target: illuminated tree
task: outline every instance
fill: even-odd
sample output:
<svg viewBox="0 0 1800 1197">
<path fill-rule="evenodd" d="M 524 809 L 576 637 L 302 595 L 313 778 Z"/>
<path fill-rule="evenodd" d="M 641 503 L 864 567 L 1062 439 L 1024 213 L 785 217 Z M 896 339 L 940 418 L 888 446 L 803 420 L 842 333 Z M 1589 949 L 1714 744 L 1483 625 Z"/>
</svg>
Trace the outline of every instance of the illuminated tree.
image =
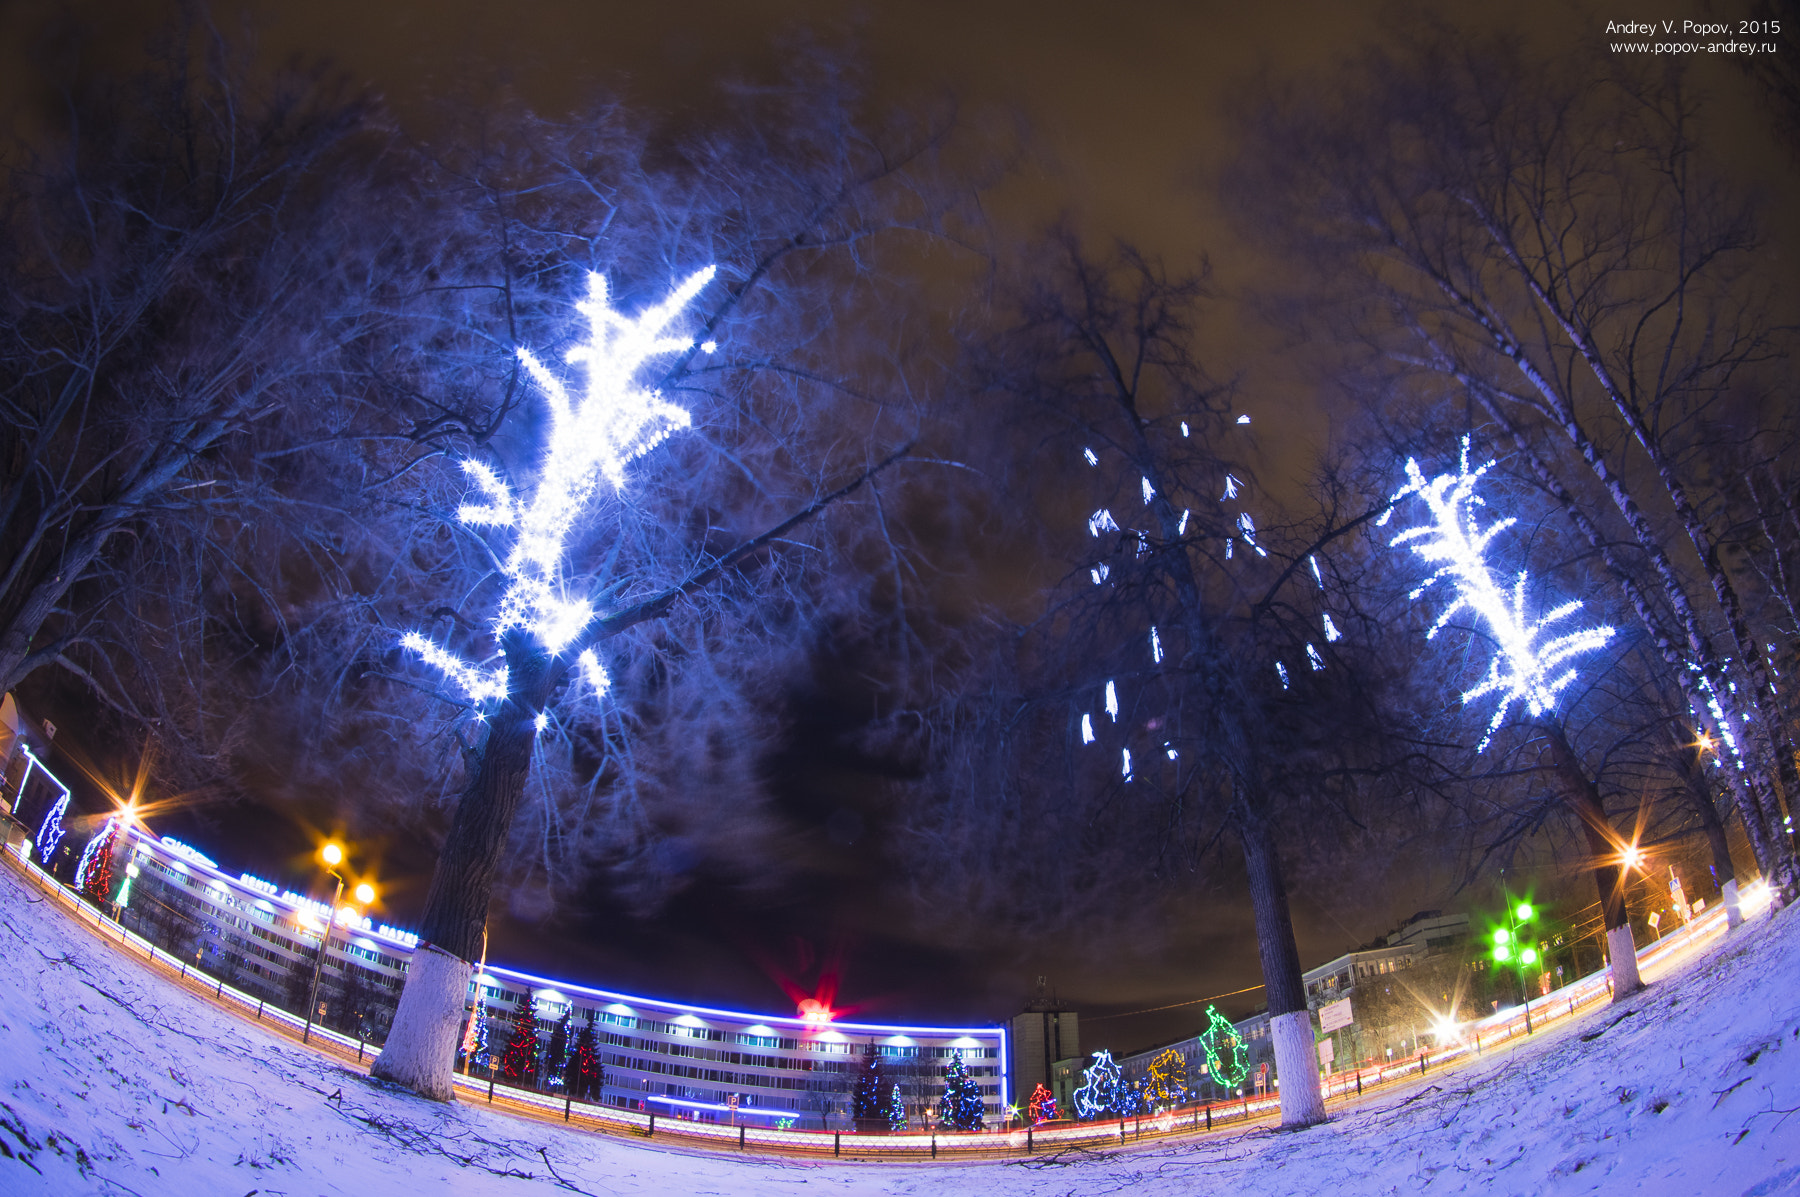
<svg viewBox="0 0 1800 1197">
<path fill-rule="evenodd" d="M 565 1073 L 565 1082 L 569 1095 L 578 1100 L 599 1102 L 604 1084 L 604 1069 L 598 1054 L 594 1029 L 591 1023 L 584 1022 L 576 1036 Z"/>
<path fill-rule="evenodd" d="M 885 1082 L 882 1056 L 872 1040 L 865 1047 L 852 1099 L 852 1114 L 861 1129 L 877 1122 L 885 1122 L 889 1114 L 889 1087 Z"/>
<path fill-rule="evenodd" d="M 113 896 L 113 858 L 120 821 L 116 816 L 107 820 L 102 829 L 87 845 L 77 867 L 75 879 L 76 887 L 97 904 L 104 905 L 110 902 Z"/>
<path fill-rule="evenodd" d="M 406 657 L 358 675 L 384 683 L 387 713 L 360 704 L 355 718 L 425 755 L 418 690 L 435 691 L 441 739 L 462 745 L 461 790 L 425 903 L 419 949 L 376 1074 L 446 1100 L 456 1020 L 499 876 L 512 880 L 510 900 L 540 910 L 600 867 L 635 910 L 653 909 L 682 878 L 668 841 L 704 842 L 746 871 L 773 867 L 758 803 L 760 758 L 775 736 L 770 706 L 839 598 L 853 623 L 885 618 L 830 566 L 865 548 L 857 568 L 902 546 L 891 524 L 819 518 L 906 455 L 918 422 L 890 336 L 905 305 L 883 234 L 903 227 L 930 231 L 943 209 L 920 185 L 942 130 L 896 126 L 893 140 L 869 139 L 819 90 L 802 106 L 796 88 L 777 113 L 741 114 L 742 127 L 651 153 L 609 113 L 595 125 L 563 128 L 528 120 L 519 160 L 467 162 L 503 212 L 504 245 L 470 247 L 470 261 L 448 265 L 468 280 L 446 350 L 395 366 L 394 389 L 425 396 L 388 472 L 414 512 L 456 511 L 452 526 L 395 529 L 413 547 L 391 590 L 368 601 L 398 624 Z M 549 319 L 570 248 L 613 269 L 587 272 L 574 336 Z M 483 385 L 441 396 L 438 380 L 468 375 Z M 363 646 L 393 632 L 361 626 L 343 634 Z M 644 163 L 671 155 L 688 164 L 656 176 Z M 566 367 L 518 342 L 561 346 Z M 713 248 L 717 265 L 686 258 L 696 244 Z M 487 352 L 496 340 L 517 347 L 499 362 Z M 370 565 L 391 545 L 368 542 Z"/>
<path fill-rule="evenodd" d="M 499 1073 L 508 1083 L 525 1088 L 536 1087 L 540 1073 L 540 1047 L 537 1037 L 537 1014 L 534 996 L 526 991 L 515 1008 L 511 1021 L 509 1038 L 498 1065 Z"/>
<path fill-rule="evenodd" d="M 984 1103 L 979 1085 L 971 1075 L 960 1051 L 955 1051 L 945 1073 L 945 1084 L 939 1107 L 939 1127 L 954 1131 L 973 1131 L 981 1129 L 984 1119 Z"/>
<path fill-rule="evenodd" d="M 1800 792 L 1788 683 L 1771 664 L 1771 650 L 1791 638 L 1789 613 L 1771 601 L 1781 567 L 1755 533 L 1770 508 L 1756 500 L 1755 477 L 1772 441 L 1792 440 L 1792 407 L 1783 370 L 1791 334 L 1774 316 L 1781 280 L 1758 205 L 1722 171 L 1700 129 L 1700 101 L 1685 75 L 1580 48 L 1527 60 L 1516 43 L 1434 32 L 1375 51 L 1326 84 L 1272 105 L 1239 178 L 1253 218 L 1289 249 L 1343 315 L 1342 339 L 1377 351 L 1365 382 L 1393 426 L 1430 426 L 1441 409 L 1466 402 L 1508 440 L 1519 470 L 1558 508 L 1599 567 L 1591 576 L 1630 611 L 1682 697 L 1695 739 L 1719 747 L 1719 780 L 1730 793 L 1759 866 L 1780 893 L 1800 893 L 1795 849 L 1783 826 L 1781 795 Z"/>
<path fill-rule="evenodd" d="M 1288 899 L 1288 871 L 1317 859 L 1318 827 L 1366 801 L 1361 779 L 1379 777 L 1401 741 L 1385 732 L 1380 689 L 1397 676 L 1396 654 L 1380 651 L 1381 622 L 1361 615 L 1350 585 L 1362 545 L 1351 535 L 1380 513 L 1345 488 L 1321 489 L 1318 505 L 1300 516 L 1284 512 L 1252 484 L 1257 429 L 1194 357 L 1205 284 L 1127 249 L 1096 259 L 1066 234 L 1047 247 L 1042 271 L 1023 292 L 1017 323 L 983 348 L 984 390 L 1020 425 L 1039 432 L 1013 470 L 1020 505 L 1063 514 L 1068 523 L 1044 533 L 1046 555 L 1068 571 L 1048 581 L 1043 612 L 999 653 L 964 757 L 955 762 L 954 791 L 928 841 L 939 853 L 963 853 L 955 870 L 987 881 L 999 865 L 1025 872 L 1067 841 L 1084 845 L 1080 865 L 1034 882 L 1032 916 L 1090 920 L 1098 907 L 1195 899 L 1187 886 L 1201 871 L 1242 878 L 1250 900 L 1278 1055 L 1304 1079 L 1314 1042 Z M 1307 1125 L 1324 1119 L 1323 1097 L 1302 1082 L 1282 1090 L 1284 1124 Z M 1039 781 L 1051 760 L 1060 779 L 1054 786 Z M 1396 803 L 1368 813 L 1392 821 Z"/>
<path fill-rule="evenodd" d="M 543 1070 L 548 1087 L 554 1087 L 564 1083 L 569 1050 L 569 1014 L 565 1013 L 554 1026 L 545 1054 Z"/>
<path fill-rule="evenodd" d="M 900 1084 L 894 1081 L 889 1088 L 886 1108 L 887 1130 L 895 1133 L 904 1132 L 908 1127 L 906 1107 Z"/>
<path fill-rule="evenodd" d="M 1499 701 L 1476 750 L 1484 750 L 1515 706 L 1522 706 L 1546 742 L 1568 804 L 1583 824 L 1603 913 L 1614 983 L 1614 1001 L 1641 988 L 1636 966 L 1636 949 L 1624 904 L 1625 868 L 1621 860 L 1624 846 L 1610 825 L 1598 789 L 1553 717 L 1558 694 L 1578 676 L 1570 660 L 1606 645 L 1615 632 L 1608 626 L 1553 630 L 1581 609 L 1581 600 L 1571 600 L 1534 617 L 1528 593 L 1529 574 L 1520 569 L 1507 585 L 1495 576 L 1488 559 L 1494 540 L 1514 525 L 1512 517 L 1481 521 L 1477 485 L 1494 463 L 1471 468 L 1468 437 L 1463 438 L 1459 470 L 1427 479 L 1415 460 L 1407 461 L 1408 484 L 1393 497 L 1395 505 L 1414 497 L 1425 505 L 1430 520 L 1394 536 L 1394 545 L 1405 545 L 1437 570 L 1409 596 L 1415 600 L 1441 580 L 1455 593 L 1431 627 L 1427 638 L 1433 638 L 1459 614 L 1467 611 L 1494 648 L 1484 679 L 1462 694 L 1465 704 L 1493 695 Z M 1384 525 L 1398 507 L 1391 507 L 1381 520 Z"/>
</svg>

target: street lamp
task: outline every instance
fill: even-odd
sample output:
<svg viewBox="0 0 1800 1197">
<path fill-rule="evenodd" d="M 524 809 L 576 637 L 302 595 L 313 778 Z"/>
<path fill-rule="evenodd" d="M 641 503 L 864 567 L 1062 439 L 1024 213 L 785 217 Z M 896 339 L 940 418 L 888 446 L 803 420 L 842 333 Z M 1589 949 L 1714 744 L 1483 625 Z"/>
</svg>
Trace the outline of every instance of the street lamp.
<svg viewBox="0 0 1800 1197">
<path fill-rule="evenodd" d="M 1496 963 L 1507 964 L 1517 960 L 1521 982 L 1521 989 L 1524 999 L 1528 1035 L 1533 1033 L 1529 991 L 1527 987 L 1527 975 L 1530 968 L 1538 963 L 1539 957 L 1535 946 L 1520 941 L 1519 928 L 1534 921 L 1536 912 L 1530 904 L 1523 902 L 1514 907 L 1509 900 L 1506 914 L 1507 926 L 1495 929 L 1493 936 L 1494 944 L 1493 955 Z"/>
<path fill-rule="evenodd" d="M 335 869 L 344 859 L 343 847 L 334 842 L 327 842 L 320 850 L 319 856 L 336 883 L 333 899 L 330 905 L 315 962 L 307 1001 L 305 1026 L 303 1030 L 303 1043 L 309 1042 L 311 1028 L 316 1014 L 316 1001 L 322 969 L 332 928 L 337 918 L 338 906 L 345 883 L 343 878 Z M 358 886 L 359 893 L 368 886 Z"/>
</svg>

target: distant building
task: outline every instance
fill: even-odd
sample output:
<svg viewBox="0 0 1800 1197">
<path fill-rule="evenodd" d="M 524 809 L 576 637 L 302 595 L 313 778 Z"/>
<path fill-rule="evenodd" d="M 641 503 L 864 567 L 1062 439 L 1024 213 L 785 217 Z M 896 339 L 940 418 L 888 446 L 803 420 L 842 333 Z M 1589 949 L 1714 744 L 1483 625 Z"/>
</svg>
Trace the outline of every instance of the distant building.
<svg viewBox="0 0 1800 1197">
<path fill-rule="evenodd" d="M 1039 997 L 1012 1020 L 1012 1087 L 1018 1101 L 1027 1102 L 1038 1084 L 1043 1084 L 1055 1096 L 1059 1111 L 1066 1116 L 1072 1109 L 1073 1091 L 1081 1085 L 1080 1072 L 1087 1062 L 1081 1052 L 1078 1013 L 1053 999 L 1044 998 L 1040 988 Z"/>
<path fill-rule="evenodd" d="M 1307 971 L 1303 975 L 1309 1008 L 1313 1010 L 1340 999 L 1368 979 L 1411 968 L 1430 957 L 1457 951 L 1469 940 L 1470 917 L 1465 914 L 1445 915 L 1437 911 L 1425 911 L 1414 915 L 1393 932 L 1365 948 L 1357 949 Z"/>
<path fill-rule="evenodd" d="M 849 1129 L 849 1104 L 865 1045 L 874 1042 L 918 1126 L 943 1090 L 943 1068 L 960 1052 L 979 1086 L 988 1118 L 997 1124 L 1012 1099 L 1006 1075 L 1008 1035 L 1005 1027 L 933 1027 L 833 1022 L 735 1012 L 629 995 L 489 965 L 471 986 L 470 1002 L 481 1001 L 495 1059 L 509 1032 L 513 1013 L 528 994 L 536 1001 L 539 1050 L 545 1051 L 557 1022 L 569 1018 L 571 1036 L 584 1025 L 594 1028 L 605 1071 L 601 1104 L 723 1122 L 734 1108 L 739 1122 Z M 126 833 L 118 872 L 128 879 L 119 913 L 122 924 L 222 982 L 289 1011 L 302 1012 L 329 912 L 325 904 L 248 875 L 233 877 L 197 851 L 133 828 Z M 322 1023 L 380 1044 L 386 1033 L 418 937 L 341 912 L 333 924 L 318 989 Z"/>
</svg>

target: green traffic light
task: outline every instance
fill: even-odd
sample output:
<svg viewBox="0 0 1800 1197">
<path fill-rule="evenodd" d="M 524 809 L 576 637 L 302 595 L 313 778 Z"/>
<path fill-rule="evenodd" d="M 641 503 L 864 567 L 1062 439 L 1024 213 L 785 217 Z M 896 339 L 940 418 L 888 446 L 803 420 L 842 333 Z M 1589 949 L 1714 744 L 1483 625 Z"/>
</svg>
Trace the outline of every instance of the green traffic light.
<svg viewBox="0 0 1800 1197">
<path fill-rule="evenodd" d="M 1511 959 L 1512 954 L 1510 948 L 1503 944 L 1495 946 L 1493 954 L 1496 961 L 1501 962 L 1505 962 Z"/>
<path fill-rule="evenodd" d="M 1503 947 L 1510 941 L 1510 932 L 1504 928 L 1498 928 L 1493 933 L 1493 938 L 1497 947 Z"/>
<path fill-rule="evenodd" d="M 1522 903 L 1517 909 L 1517 917 L 1518 921 L 1523 922 L 1531 920 L 1534 914 L 1533 908 L 1528 904 Z"/>
<path fill-rule="evenodd" d="M 1525 948 L 1521 954 L 1521 959 L 1524 964 L 1529 965 L 1536 963 L 1538 956 L 1536 950 L 1532 948 Z"/>
</svg>

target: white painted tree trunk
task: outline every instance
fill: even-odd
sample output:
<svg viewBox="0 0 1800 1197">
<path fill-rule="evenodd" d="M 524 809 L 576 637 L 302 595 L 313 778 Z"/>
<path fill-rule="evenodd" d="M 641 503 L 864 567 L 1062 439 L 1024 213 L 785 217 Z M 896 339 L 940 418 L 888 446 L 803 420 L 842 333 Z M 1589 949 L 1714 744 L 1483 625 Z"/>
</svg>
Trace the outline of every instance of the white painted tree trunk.
<svg viewBox="0 0 1800 1197">
<path fill-rule="evenodd" d="M 1300 1128 L 1323 1122 L 1326 1116 L 1318 1072 L 1318 1062 L 1312 1030 L 1312 1015 L 1307 1009 L 1272 1017 L 1270 1023 L 1277 1074 L 1281 1082 L 1279 1089 L 1283 1128 Z"/>
<path fill-rule="evenodd" d="M 1629 924 L 1609 930 L 1606 936 L 1610 958 L 1610 970 L 1613 983 L 1612 1001 L 1616 1002 L 1625 999 L 1643 987 L 1637 966 L 1635 942 Z"/>
<path fill-rule="evenodd" d="M 414 952 L 387 1042 L 371 1070 L 373 1076 L 399 1084 L 433 1100 L 448 1101 L 452 1099 L 455 1050 L 463 1024 L 464 1006 L 473 965 L 426 943 Z"/>
<path fill-rule="evenodd" d="M 1734 930 L 1741 925 L 1744 921 L 1738 894 L 1738 886 L 1734 877 L 1724 882 L 1722 889 L 1722 899 L 1725 906 L 1728 931 Z"/>
</svg>

